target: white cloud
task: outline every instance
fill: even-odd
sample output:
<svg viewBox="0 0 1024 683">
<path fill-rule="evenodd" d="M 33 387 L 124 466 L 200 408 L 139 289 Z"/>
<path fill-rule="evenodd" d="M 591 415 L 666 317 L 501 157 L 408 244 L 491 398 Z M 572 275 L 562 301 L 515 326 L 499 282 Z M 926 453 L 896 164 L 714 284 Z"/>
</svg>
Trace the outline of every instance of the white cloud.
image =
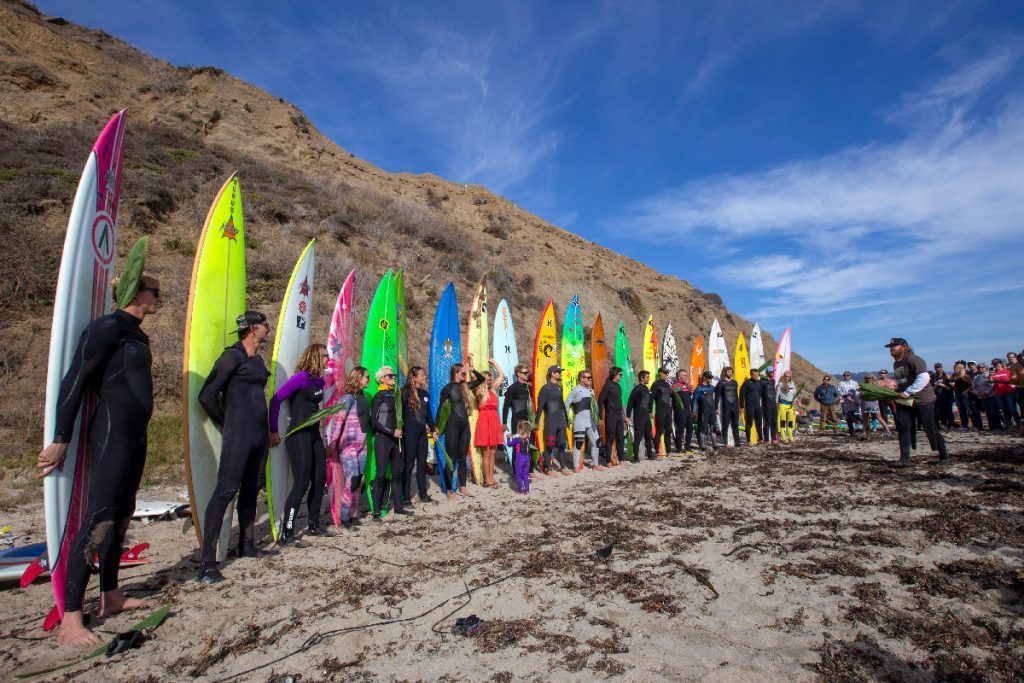
<svg viewBox="0 0 1024 683">
<path fill-rule="evenodd" d="M 773 256 L 745 264 L 724 263 L 707 251 L 713 276 L 724 282 L 742 282 L 745 287 L 768 291 L 757 317 L 812 315 L 859 308 L 909 295 L 923 305 L 947 294 L 946 288 L 984 284 L 1014 261 L 1014 251 L 998 247 L 1024 237 L 1024 98 L 1015 91 L 1003 92 L 994 108 L 979 106 L 982 96 L 1019 67 L 1021 51 L 1016 42 L 1003 44 L 904 99 L 899 111 L 900 123 L 909 124 L 915 111 L 918 123 L 901 142 L 849 148 L 818 159 L 793 161 L 758 173 L 705 178 L 636 202 L 627 218 L 617 221 L 634 237 L 652 241 L 705 239 L 712 243 L 739 243 L 769 252 Z M 979 240 L 990 252 L 981 268 L 957 257 L 976 253 Z M 936 286 L 940 275 L 945 286 Z"/>
</svg>

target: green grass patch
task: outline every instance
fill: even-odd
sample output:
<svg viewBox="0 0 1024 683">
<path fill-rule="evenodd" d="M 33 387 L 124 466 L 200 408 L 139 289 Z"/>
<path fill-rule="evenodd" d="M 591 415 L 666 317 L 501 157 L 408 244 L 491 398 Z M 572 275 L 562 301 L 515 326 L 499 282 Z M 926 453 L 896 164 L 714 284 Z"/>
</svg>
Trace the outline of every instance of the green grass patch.
<svg viewBox="0 0 1024 683">
<path fill-rule="evenodd" d="M 26 175 L 26 172 L 18 169 L 6 168 L 2 168 L 0 171 L 0 182 L 9 182 Z"/>
<path fill-rule="evenodd" d="M 190 241 L 180 238 L 175 237 L 164 240 L 164 245 L 168 250 L 180 253 L 187 256 L 194 255 L 195 247 Z"/>
<path fill-rule="evenodd" d="M 47 168 L 42 171 L 43 174 L 56 180 L 62 185 L 68 188 L 73 189 L 77 188 L 80 179 L 79 175 L 61 169 L 53 168 Z"/>
<path fill-rule="evenodd" d="M 248 250 L 255 252 L 261 252 L 264 250 L 264 246 L 261 240 L 248 236 L 246 236 L 245 241 L 245 245 Z"/>
<path fill-rule="evenodd" d="M 176 161 L 181 162 L 194 158 L 197 155 L 195 151 L 183 148 L 172 147 L 168 147 L 164 149 L 166 155 Z"/>
<path fill-rule="evenodd" d="M 259 193 L 253 192 L 249 192 L 245 194 L 245 199 L 251 202 L 260 202 L 265 201 L 265 197 Z"/>
<path fill-rule="evenodd" d="M 163 415 L 155 415 L 150 422 L 148 430 L 148 449 L 142 484 L 145 486 L 164 483 L 185 482 L 185 477 L 181 417 L 176 414 L 167 414 Z"/>
</svg>

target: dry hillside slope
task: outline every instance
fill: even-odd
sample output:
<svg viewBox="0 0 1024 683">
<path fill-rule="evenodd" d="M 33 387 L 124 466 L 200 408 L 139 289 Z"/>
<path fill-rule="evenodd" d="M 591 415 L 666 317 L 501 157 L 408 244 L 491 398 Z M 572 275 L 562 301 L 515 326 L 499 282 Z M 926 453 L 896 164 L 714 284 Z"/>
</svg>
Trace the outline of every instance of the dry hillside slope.
<svg viewBox="0 0 1024 683">
<path fill-rule="evenodd" d="M 531 349 L 536 322 L 545 301 L 552 296 L 561 312 L 573 293 L 579 293 L 587 326 L 600 311 L 609 328 L 625 320 L 636 354 L 647 312 L 653 312 L 660 327 L 672 321 L 684 356 L 717 316 L 731 341 L 753 325 L 726 310 L 721 298 L 553 226 L 484 188 L 448 182 L 433 175 L 390 174 L 356 158 L 323 136 L 295 106 L 213 68 L 179 68 L 150 57 L 108 34 L 42 15 L 28 4 L 0 1 L 0 228 L 7 252 L 0 263 L 0 370 L 9 404 L 0 415 L 0 457 L 13 469 L 25 468 L 40 440 L 43 390 L 53 291 L 67 217 L 79 173 L 96 136 L 113 111 L 129 108 L 119 245 L 121 257 L 140 234 L 151 234 L 149 269 L 161 278 L 166 297 L 163 313 L 145 324 L 153 340 L 159 406 L 155 437 L 161 451 L 173 451 L 184 304 L 196 240 L 214 192 L 232 171 L 239 170 L 245 199 L 251 305 L 266 310 L 274 321 L 289 272 L 302 247 L 314 236 L 318 241 L 315 334 L 326 333 L 328 311 L 348 269 L 358 267 L 358 298 L 364 308 L 383 270 L 399 266 L 407 272 L 412 361 L 422 363 L 436 300 L 447 279 L 456 282 L 464 319 L 474 284 L 486 273 L 494 302 L 507 297 L 512 307 L 521 350 Z M 809 381 L 820 371 L 798 357 L 794 363 L 798 376 Z"/>
</svg>

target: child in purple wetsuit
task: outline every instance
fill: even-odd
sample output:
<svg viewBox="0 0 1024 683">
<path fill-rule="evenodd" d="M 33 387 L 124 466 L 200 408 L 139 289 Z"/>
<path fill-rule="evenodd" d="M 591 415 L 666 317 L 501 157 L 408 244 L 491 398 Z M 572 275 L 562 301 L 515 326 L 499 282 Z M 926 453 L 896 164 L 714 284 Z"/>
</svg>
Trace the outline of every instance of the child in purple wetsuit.
<svg viewBox="0 0 1024 683">
<path fill-rule="evenodd" d="M 525 494 L 529 492 L 529 474 L 531 459 L 530 454 L 531 434 L 532 428 L 528 421 L 523 420 L 518 423 L 516 435 L 508 437 L 506 443 L 513 453 L 513 463 L 518 493 Z"/>
<path fill-rule="evenodd" d="M 323 533 L 320 521 L 320 513 L 325 485 L 326 471 L 325 450 L 319 424 L 314 424 L 286 437 L 286 443 L 293 480 L 293 485 L 285 503 L 280 543 L 284 544 L 294 541 L 294 524 L 298 508 L 308 489 L 308 535 L 318 535 Z M 270 400 L 269 415 L 272 445 L 281 441 L 278 435 L 280 408 L 283 401 L 288 400 L 290 408 L 290 425 L 299 425 L 319 410 L 323 398 L 325 358 L 325 346 L 321 344 L 310 344 L 298 362 L 295 372 Z"/>
</svg>

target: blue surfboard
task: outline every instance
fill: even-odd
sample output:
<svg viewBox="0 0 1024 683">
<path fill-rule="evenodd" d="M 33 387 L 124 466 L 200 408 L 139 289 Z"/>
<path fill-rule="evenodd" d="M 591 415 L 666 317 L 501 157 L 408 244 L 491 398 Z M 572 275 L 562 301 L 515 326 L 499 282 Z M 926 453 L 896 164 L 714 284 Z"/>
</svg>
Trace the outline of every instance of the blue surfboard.
<svg viewBox="0 0 1024 683">
<path fill-rule="evenodd" d="M 429 368 L 429 391 L 431 407 L 436 421 L 440 407 L 440 392 L 450 380 L 450 373 L 452 366 L 462 362 L 462 355 L 458 307 L 454 284 L 449 282 L 442 294 L 434 317 L 430 345 Z M 446 464 L 441 447 L 436 450 L 442 490 L 448 492 L 443 474 Z M 456 472 L 456 486 L 458 486 L 458 466 L 453 464 Z M 442 434 L 439 444 L 444 445 L 444 438 Z"/>
</svg>

